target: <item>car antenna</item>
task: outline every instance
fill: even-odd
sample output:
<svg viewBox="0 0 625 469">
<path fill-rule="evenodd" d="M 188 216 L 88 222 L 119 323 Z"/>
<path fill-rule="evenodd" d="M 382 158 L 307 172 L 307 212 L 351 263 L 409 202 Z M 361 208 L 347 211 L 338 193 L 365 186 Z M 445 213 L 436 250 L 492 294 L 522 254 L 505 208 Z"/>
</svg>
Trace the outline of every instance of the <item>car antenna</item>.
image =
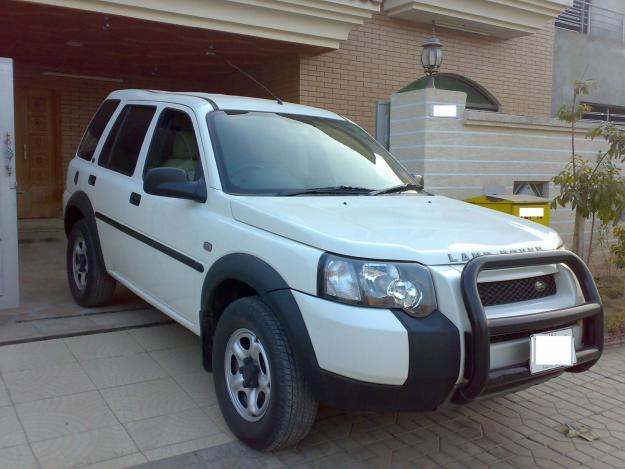
<svg viewBox="0 0 625 469">
<path fill-rule="evenodd" d="M 239 67 L 228 60 L 226 60 L 226 63 L 233 68 L 257 84 L 261 87 L 281 105 L 283 105 L 283 101 L 277 96 L 266 86 L 250 74 L 243 70 Z"/>
</svg>

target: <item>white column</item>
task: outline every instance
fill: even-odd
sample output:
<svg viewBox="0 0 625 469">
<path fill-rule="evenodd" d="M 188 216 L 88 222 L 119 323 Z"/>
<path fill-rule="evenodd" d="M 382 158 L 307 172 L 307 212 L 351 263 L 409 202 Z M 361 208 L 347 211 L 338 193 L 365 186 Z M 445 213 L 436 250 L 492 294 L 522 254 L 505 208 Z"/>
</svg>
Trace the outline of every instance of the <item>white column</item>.
<svg viewBox="0 0 625 469">
<path fill-rule="evenodd" d="M 16 307 L 19 303 L 19 287 L 16 198 L 15 153 L 14 103 L 13 88 L 13 63 L 11 59 L 5 58 L 0 58 L 0 309 Z"/>
</svg>

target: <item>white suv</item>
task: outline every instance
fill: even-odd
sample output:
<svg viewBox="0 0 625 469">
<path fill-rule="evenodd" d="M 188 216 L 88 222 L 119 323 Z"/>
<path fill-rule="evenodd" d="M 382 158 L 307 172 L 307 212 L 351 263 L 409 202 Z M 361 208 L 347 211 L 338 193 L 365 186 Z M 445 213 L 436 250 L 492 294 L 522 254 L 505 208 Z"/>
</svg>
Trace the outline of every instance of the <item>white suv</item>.
<svg viewBox="0 0 625 469">
<path fill-rule="evenodd" d="M 202 338 L 204 367 L 212 371 L 221 410 L 234 434 L 256 449 L 276 449 L 295 443 L 306 435 L 314 421 L 318 402 L 349 410 L 431 410 L 525 387 L 569 371 L 585 371 L 599 359 L 603 345 L 603 312 L 595 284 L 582 260 L 563 249 L 560 238 L 552 229 L 515 217 L 424 192 L 417 177 L 412 177 L 390 154 L 355 124 L 333 113 L 301 105 L 233 96 L 123 89 L 110 94 L 92 120 L 68 169 L 65 195 L 65 228 L 68 236 L 67 269 L 72 295 L 83 306 L 102 305 L 109 300 L 118 281 Z"/>
</svg>

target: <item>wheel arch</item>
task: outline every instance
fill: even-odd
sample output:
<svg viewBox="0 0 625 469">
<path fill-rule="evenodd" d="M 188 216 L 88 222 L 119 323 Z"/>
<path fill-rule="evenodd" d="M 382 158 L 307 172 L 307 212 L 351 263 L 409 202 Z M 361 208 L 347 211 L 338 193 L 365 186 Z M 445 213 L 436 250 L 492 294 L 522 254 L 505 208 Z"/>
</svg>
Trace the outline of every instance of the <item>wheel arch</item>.
<svg viewBox="0 0 625 469">
<path fill-rule="evenodd" d="M 273 309 L 290 339 L 294 340 L 291 324 L 293 320 L 300 322 L 299 326 L 305 328 L 301 314 L 296 304 L 287 282 L 273 267 L 263 260 L 250 254 L 240 253 L 233 253 L 222 257 L 213 264 L 207 273 L 203 285 L 201 297 L 200 326 L 203 350 L 202 354 L 205 369 L 210 370 L 212 358 L 212 338 L 218 321 L 223 311 L 231 302 L 243 297 L 255 295 L 260 297 L 264 301 Z M 274 301 L 274 291 L 290 297 L 292 301 L 288 308 L 288 313 Z M 220 301 L 220 295 L 227 295 L 226 287 L 234 287 L 240 290 L 225 301 Z"/>
<path fill-rule="evenodd" d="M 64 230 L 68 238 L 74 224 L 79 220 L 84 219 L 94 237 L 94 243 L 96 247 L 96 254 L 102 265 L 106 266 L 101 248 L 94 210 L 88 195 L 82 191 L 76 191 L 70 198 L 65 206 L 64 217 Z"/>
</svg>

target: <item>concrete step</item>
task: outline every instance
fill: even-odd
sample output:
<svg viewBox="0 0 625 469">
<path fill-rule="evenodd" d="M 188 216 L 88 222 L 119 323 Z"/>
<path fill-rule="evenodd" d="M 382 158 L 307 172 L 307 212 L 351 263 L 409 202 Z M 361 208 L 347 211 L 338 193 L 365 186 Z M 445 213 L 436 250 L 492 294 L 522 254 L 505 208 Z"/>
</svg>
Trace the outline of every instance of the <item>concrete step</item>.
<svg viewBox="0 0 625 469">
<path fill-rule="evenodd" d="M 62 219 L 58 218 L 43 218 L 39 219 L 18 219 L 18 239 L 19 243 L 45 242 L 50 241 L 64 241 L 66 238 Z"/>
</svg>

